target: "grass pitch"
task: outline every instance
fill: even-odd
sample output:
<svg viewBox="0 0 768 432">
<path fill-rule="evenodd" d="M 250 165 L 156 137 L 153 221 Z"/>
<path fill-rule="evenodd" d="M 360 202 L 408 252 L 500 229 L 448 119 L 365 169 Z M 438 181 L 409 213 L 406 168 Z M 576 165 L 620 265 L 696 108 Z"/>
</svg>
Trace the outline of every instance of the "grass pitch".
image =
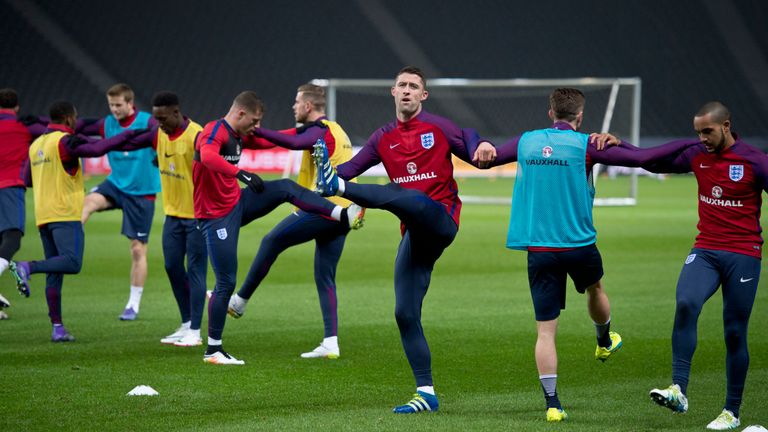
<svg viewBox="0 0 768 432">
<path fill-rule="evenodd" d="M 563 424 L 547 424 L 533 357 L 535 327 L 527 283 L 525 254 L 504 249 L 509 205 L 464 205 L 460 234 L 436 265 L 423 313 L 423 323 L 432 352 L 435 383 L 441 405 L 439 413 L 404 416 L 393 415 L 390 408 L 407 400 L 415 389 L 393 316 L 392 268 L 399 236 L 398 220 L 386 212 L 368 211 L 364 230 L 350 233 L 338 271 L 340 360 L 304 360 L 298 354 L 316 347 L 322 337 L 322 322 L 312 275 L 312 243 L 285 251 L 255 295 L 243 319 L 227 321 L 223 346 L 247 365 L 240 367 L 218 367 L 202 363 L 203 348 L 163 347 L 158 340 L 178 327 L 178 314 L 163 268 L 161 245 L 162 211 L 159 201 L 149 247 L 149 276 L 138 321 L 121 323 L 117 318 L 129 296 L 129 242 L 119 234 L 121 212 L 95 214 L 87 226 L 84 266 L 81 275 L 64 277 L 63 322 L 78 340 L 72 344 L 52 344 L 44 292 L 44 275 L 33 275 L 31 299 L 18 298 L 10 275 L 0 277 L 0 291 L 12 301 L 10 320 L 0 321 L 0 429 L 4 431 L 51 430 L 398 430 L 641 431 L 652 430 L 699 431 L 721 411 L 725 390 L 724 347 L 719 293 L 708 302 L 699 321 L 699 340 L 689 388 L 690 411 L 678 416 L 652 403 L 647 395 L 650 388 L 669 385 L 674 292 L 679 271 L 696 234 L 696 184 L 691 176 L 663 180 L 641 179 L 638 207 L 595 209 L 595 221 L 606 272 L 604 283 L 612 304 L 613 328 L 624 336 L 624 349 L 604 364 L 594 360 L 594 330 L 586 312 L 585 299 L 570 290 L 559 333 L 559 394 L 570 418 Z M 764 403 L 768 398 L 768 299 L 761 281 L 750 325 L 751 362 L 741 414 L 743 424 L 768 424 Z M 288 213 L 288 205 L 241 230 L 238 281 L 242 280 L 264 234 Z M 465 195 L 510 196 L 513 180 L 461 179 L 460 189 Z M 28 192 L 29 223 L 18 260 L 42 258 L 40 240 L 32 221 L 32 197 Z M 598 183 L 599 195 L 618 195 L 627 189 L 626 182 L 605 180 Z M 129 397 L 124 394 L 142 383 L 158 390 L 157 397 Z M 208 271 L 209 288 L 213 287 L 213 273 Z"/>
</svg>

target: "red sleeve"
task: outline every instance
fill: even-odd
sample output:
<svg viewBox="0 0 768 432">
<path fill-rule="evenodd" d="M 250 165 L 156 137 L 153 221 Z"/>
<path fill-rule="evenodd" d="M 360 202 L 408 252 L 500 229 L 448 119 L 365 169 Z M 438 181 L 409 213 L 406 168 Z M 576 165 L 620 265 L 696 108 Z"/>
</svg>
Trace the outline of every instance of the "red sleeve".
<svg viewBox="0 0 768 432">
<path fill-rule="evenodd" d="M 215 135 L 211 135 L 211 131 L 207 126 L 204 131 L 198 136 L 200 159 L 202 165 L 211 170 L 217 172 L 234 177 L 237 176 L 238 168 L 225 160 L 220 154 L 221 147 L 229 138 L 228 132 L 223 128 L 217 128 Z"/>
<path fill-rule="evenodd" d="M 152 142 L 152 147 L 156 152 L 158 144 L 159 127 L 154 135 L 153 133 Z"/>
<path fill-rule="evenodd" d="M 256 150 L 265 149 L 269 149 L 277 146 L 266 139 L 261 137 L 257 137 L 253 135 L 249 135 L 242 138 L 244 139 L 242 140 L 244 148 L 252 149 Z"/>
</svg>

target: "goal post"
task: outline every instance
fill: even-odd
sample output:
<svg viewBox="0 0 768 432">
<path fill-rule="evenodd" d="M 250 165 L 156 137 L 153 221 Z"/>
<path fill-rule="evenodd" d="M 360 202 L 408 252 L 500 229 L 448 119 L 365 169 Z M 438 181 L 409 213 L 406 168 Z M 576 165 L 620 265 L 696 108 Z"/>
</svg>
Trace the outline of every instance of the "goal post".
<svg viewBox="0 0 768 432">
<path fill-rule="evenodd" d="M 499 145 L 526 131 L 550 126 L 551 122 L 547 116 L 549 94 L 556 87 L 574 87 L 584 92 L 586 99 L 582 131 L 587 133 L 608 131 L 637 144 L 640 132 L 641 78 L 494 79 L 436 78 L 427 80 L 428 99 L 425 104 L 426 110 L 449 118 L 461 127 L 474 128 L 484 137 Z M 390 79 L 315 79 L 312 83 L 326 87 L 327 117 L 341 123 L 355 147 L 362 146 L 373 131 L 393 119 L 393 104 L 390 89 L 394 82 Z M 598 190 L 595 205 L 613 205 L 618 206 L 635 205 L 637 201 L 637 169 L 631 169 L 628 177 L 628 187 L 618 196 L 602 196 Z M 455 160 L 455 176 L 514 176 L 517 164 L 509 164 L 493 170 L 482 171 L 470 168 L 462 161 Z M 509 203 L 509 197 L 485 197 L 475 202 L 492 202 Z M 474 197 L 461 197 L 467 202 L 473 202 Z M 595 166 L 595 175 L 600 168 Z M 377 175 L 383 172 L 374 170 Z"/>
</svg>

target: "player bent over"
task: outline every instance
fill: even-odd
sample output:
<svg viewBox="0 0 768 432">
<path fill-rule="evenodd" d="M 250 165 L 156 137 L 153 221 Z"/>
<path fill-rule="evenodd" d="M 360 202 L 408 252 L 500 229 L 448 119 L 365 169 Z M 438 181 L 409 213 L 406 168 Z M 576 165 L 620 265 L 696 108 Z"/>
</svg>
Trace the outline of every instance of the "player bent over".
<svg viewBox="0 0 768 432">
<path fill-rule="evenodd" d="M 254 127 L 259 126 L 264 110 L 264 104 L 253 91 L 247 91 L 237 95 L 226 117 L 207 124 L 197 138 L 193 171 L 195 216 L 207 247 L 209 256 L 216 279 L 216 285 L 208 306 L 209 319 L 208 345 L 204 358 L 206 363 L 229 365 L 243 365 L 244 361 L 236 359 L 222 349 L 222 337 L 230 299 L 235 287 L 237 271 L 237 247 L 240 228 L 254 220 L 267 214 L 284 202 L 289 202 L 305 211 L 318 214 L 337 221 L 346 221 L 351 228 L 361 226 L 362 209 L 357 205 L 346 208 L 338 206 L 290 180 L 262 181 L 257 175 L 237 168 L 243 147 L 250 148 L 259 148 L 259 143 L 252 134 Z M 238 180 L 248 186 L 241 190 L 238 184 Z"/>
<path fill-rule="evenodd" d="M 346 223 L 330 220 L 319 215 L 297 209 L 272 229 L 262 240 L 259 250 L 239 291 L 230 298 L 228 313 L 235 318 L 240 318 L 245 311 L 247 303 L 261 283 L 280 254 L 288 248 L 311 240 L 315 241 L 314 275 L 324 326 L 324 336 L 322 342 L 314 350 L 300 354 L 302 359 L 325 358 L 334 359 L 339 357 L 336 271 L 350 226 Z M 312 155 L 312 147 L 319 138 L 328 144 L 331 162 L 335 166 L 352 158 L 352 146 L 347 135 L 338 123 L 328 120 L 325 114 L 326 99 L 324 89 L 314 84 L 304 84 L 298 87 L 293 109 L 296 122 L 303 126 L 282 131 L 274 131 L 257 127 L 253 134 L 273 144 L 293 150 L 303 150 L 298 180 L 299 185 L 311 189 L 315 187 L 316 170 Z M 349 206 L 351 201 L 338 197 L 330 197 L 330 201 L 343 206 Z"/>
</svg>

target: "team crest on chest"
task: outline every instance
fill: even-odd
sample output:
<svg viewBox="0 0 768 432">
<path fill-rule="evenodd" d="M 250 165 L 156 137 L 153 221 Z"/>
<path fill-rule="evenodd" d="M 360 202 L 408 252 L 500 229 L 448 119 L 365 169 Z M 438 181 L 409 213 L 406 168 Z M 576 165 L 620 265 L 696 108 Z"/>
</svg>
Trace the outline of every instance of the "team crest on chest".
<svg viewBox="0 0 768 432">
<path fill-rule="evenodd" d="M 553 150 L 551 146 L 544 146 L 542 150 L 542 155 L 544 158 L 548 158 L 552 156 L 553 152 Z"/>
<path fill-rule="evenodd" d="M 228 234 L 226 228 L 220 228 L 222 229 L 217 229 L 216 232 L 217 235 L 220 240 L 225 240 L 228 236 Z"/>
<path fill-rule="evenodd" d="M 729 178 L 733 181 L 739 181 L 743 178 L 744 174 L 744 165 L 730 165 L 729 170 Z"/>
<path fill-rule="evenodd" d="M 407 172 L 412 175 L 416 173 L 418 169 L 416 164 L 413 162 L 409 162 L 406 166 Z"/>
<path fill-rule="evenodd" d="M 420 135 L 421 143 L 422 147 L 425 149 L 429 149 L 433 147 L 435 142 L 434 140 L 434 136 L 433 132 L 428 132 L 430 133 L 422 134 Z"/>
</svg>

